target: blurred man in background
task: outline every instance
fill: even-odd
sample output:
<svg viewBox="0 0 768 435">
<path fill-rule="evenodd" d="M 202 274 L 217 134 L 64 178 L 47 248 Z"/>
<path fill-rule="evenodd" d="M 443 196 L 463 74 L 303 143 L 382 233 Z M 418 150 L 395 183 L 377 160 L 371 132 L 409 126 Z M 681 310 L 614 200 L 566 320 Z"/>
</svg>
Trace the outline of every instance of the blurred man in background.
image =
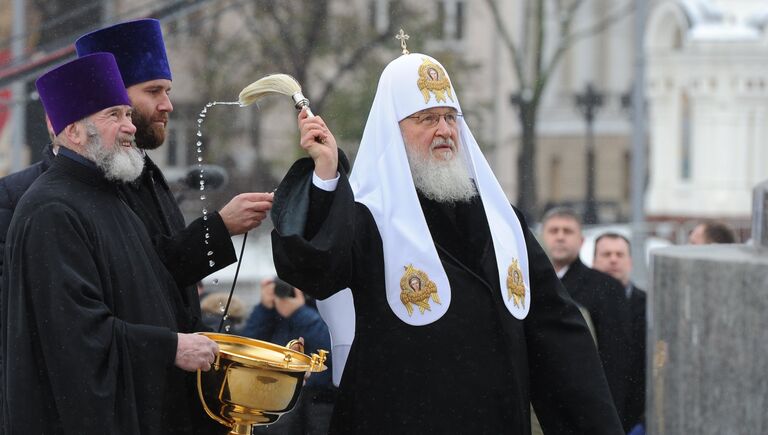
<svg viewBox="0 0 768 435">
<path fill-rule="evenodd" d="M 579 253 L 584 240 L 580 216 L 572 209 L 561 207 L 549 210 L 542 219 L 542 240 L 558 277 L 575 301 L 589 312 L 594 327 L 600 357 L 616 408 L 625 431 L 630 430 L 632 423 L 627 413 L 627 399 L 631 388 L 630 347 L 629 305 L 623 288 L 620 282 L 608 275 L 590 268 L 580 262 Z"/>
<path fill-rule="evenodd" d="M 304 293 L 281 279 L 275 277 L 261 281 L 261 302 L 255 306 L 240 335 L 281 345 L 287 344 L 290 340 L 300 337 L 304 338 L 304 350 L 306 354 L 316 353 L 320 349 L 327 350 L 331 348 L 328 329 L 317 311 L 308 305 Z M 280 417 L 276 423 L 264 428 L 255 428 L 254 434 L 304 435 L 309 434 L 323 435 L 328 433 L 335 395 L 335 389 L 331 382 L 331 359 L 325 361 L 329 367 L 327 371 L 311 374 L 302 390 L 301 397 L 293 411 Z"/>
<path fill-rule="evenodd" d="M 690 234 L 689 239 L 689 244 L 719 244 L 736 243 L 736 238 L 735 231 L 727 224 L 721 221 L 709 220 L 697 225 Z"/>
<path fill-rule="evenodd" d="M 629 312 L 631 355 L 629 359 L 630 369 L 628 377 L 629 383 L 626 404 L 626 417 L 631 426 L 635 426 L 643 421 L 645 405 L 646 329 L 646 293 L 635 285 L 630 279 L 632 268 L 632 261 L 630 243 L 628 239 L 622 235 L 608 232 L 599 236 L 595 241 L 593 265 L 594 269 L 610 275 L 620 281 L 624 288 L 629 305 Z"/>
</svg>

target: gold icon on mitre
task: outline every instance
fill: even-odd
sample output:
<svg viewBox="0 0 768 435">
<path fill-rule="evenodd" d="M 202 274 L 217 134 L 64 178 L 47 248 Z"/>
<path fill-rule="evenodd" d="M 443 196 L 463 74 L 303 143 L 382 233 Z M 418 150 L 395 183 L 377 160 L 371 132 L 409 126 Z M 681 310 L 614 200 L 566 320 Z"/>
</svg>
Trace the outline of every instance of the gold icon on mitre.
<svg viewBox="0 0 768 435">
<path fill-rule="evenodd" d="M 436 283 L 430 280 L 427 274 L 410 264 L 405 267 L 405 271 L 400 281 L 400 289 L 401 287 L 400 299 L 408 311 L 409 317 L 413 312 L 413 305 L 417 306 L 421 314 L 424 314 L 425 310 L 431 311 L 429 303 L 430 296 L 435 303 L 440 304 Z"/>
<path fill-rule="evenodd" d="M 524 308 L 525 296 L 525 285 L 523 275 L 518 263 L 518 259 L 514 259 L 508 269 L 507 283 L 508 295 L 508 299 L 513 299 L 514 306 Z"/>
<path fill-rule="evenodd" d="M 451 84 L 445 72 L 442 67 L 426 58 L 418 70 L 419 78 L 417 82 L 418 87 L 424 97 L 425 104 L 431 99 L 430 92 L 434 94 L 437 102 L 446 102 L 446 94 L 453 101 L 451 88 Z"/>
</svg>

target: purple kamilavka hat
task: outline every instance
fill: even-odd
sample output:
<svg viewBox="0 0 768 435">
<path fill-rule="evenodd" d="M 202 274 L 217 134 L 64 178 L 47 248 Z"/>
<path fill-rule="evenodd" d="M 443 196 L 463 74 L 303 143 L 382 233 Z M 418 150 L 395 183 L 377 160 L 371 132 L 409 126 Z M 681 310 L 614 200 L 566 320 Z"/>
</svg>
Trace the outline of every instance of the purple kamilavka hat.
<svg viewBox="0 0 768 435">
<path fill-rule="evenodd" d="M 140 19 L 121 23 L 91 32 L 82 36 L 76 40 L 75 45 L 78 56 L 82 56 L 97 52 L 108 52 L 114 54 L 126 87 L 151 80 L 162 79 L 172 80 L 170 68 L 167 57 L 160 22 L 155 19 Z"/>
<path fill-rule="evenodd" d="M 36 86 L 41 100 L 56 135 L 60 133 L 66 126 L 89 116 L 108 107 L 131 104 L 116 62 L 114 56 L 109 53 L 96 53 L 73 60 L 45 73 L 37 79 Z"/>
</svg>

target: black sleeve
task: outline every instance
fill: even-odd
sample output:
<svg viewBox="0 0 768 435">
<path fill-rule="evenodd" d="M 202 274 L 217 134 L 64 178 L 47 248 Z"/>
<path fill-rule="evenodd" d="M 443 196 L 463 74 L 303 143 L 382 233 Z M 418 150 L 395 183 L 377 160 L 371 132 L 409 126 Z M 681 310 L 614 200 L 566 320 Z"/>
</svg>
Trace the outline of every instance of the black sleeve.
<svg viewBox="0 0 768 435">
<path fill-rule="evenodd" d="M 525 321 L 525 327 L 528 349 L 531 384 L 531 400 L 544 432 L 548 434 L 623 434 L 622 428 L 601 365 L 593 339 L 581 314 L 556 275 L 548 257 L 525 224 L 524 218 L 518 213 L 519 218 L 523 226 L 528 250 L 531 291 L 531 310 Z"/>
<path fill-rule="evenodd" d="M 272 233 L 273 257 L 279 276 L 317 299 L 324 299 L 349 285 L 352 253 L 355 230 L 355 208 L 354 197 L 346 175 L 346 160 L 340 152 L 339 182 L 335 192 L 325 192 L 312 185 L 312 173 L 314 166 L 311 159 L 301 159 L 294 164 L 278 188 L 275 197 L 271 216 L 275 227 Z"/>
<path fill-rule="evenodd" d="M 12 205 L 8 187 L 4 178 L 0 178 L 0 290 L 2 287 L 2 281 L 4 258 L 4 254 L 7 234 L 14 211 Z"/>
<path fill-rule="evenodd" d="M 209 215 L 207 220 L 201 217 L 191 222 L 188 226 L 171 237 L 163 236 L 154 237 L 153 243 L 160 258 L 179 286 L 183 287 L 192 285 L 214 272 L 234 263 L 237 259 L 230 235 L 220 215 L 216 212 Z"/>
<path fill-rule="evenodd" d="M 7 233 L 10 223 L 12 216 L 12 211 L 7 209 L 0 209 L 0 288 L 2 288 L 2 280 L 4 259 L 4 255 Z"/>
</svg>

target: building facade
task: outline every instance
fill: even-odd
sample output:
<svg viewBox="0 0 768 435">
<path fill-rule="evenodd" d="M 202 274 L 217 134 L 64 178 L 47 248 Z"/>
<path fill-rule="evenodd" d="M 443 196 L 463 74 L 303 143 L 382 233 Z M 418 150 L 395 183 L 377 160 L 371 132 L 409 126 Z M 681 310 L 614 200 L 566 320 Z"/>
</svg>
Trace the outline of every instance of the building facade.
<svg viewBox="0 0 768 435">
<path fill-rule="evenodd" d="M 748 221 L 751 213 L 752 189 L 758 182 L 768 179 L 768 33 L 768 3 L 758 0 L 744 1 L 668 1 L 657 5 L 649 19 L 646 45 L 648 54 L 648 91 L 651 132 L 650 165 L 652 169 L 646 203 L 648 216 L 654 220 L 717 218 L 733 222 Z"/>
</svg>

